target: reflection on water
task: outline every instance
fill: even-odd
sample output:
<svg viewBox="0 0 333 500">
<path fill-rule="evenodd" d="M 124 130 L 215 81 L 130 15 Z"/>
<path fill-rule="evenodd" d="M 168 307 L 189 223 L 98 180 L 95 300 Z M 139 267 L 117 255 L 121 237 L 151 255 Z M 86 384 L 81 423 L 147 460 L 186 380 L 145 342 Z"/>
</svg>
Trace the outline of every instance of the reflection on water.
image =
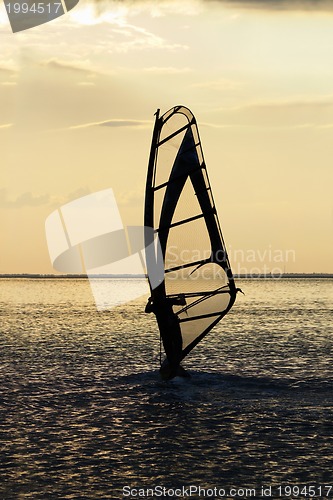
<svg viewBox="0 0 333 500">
<path fill-rule="evenodd" d="M 1 406 L 1 498 L 65 499 L 92 498 L 111 499 L 122 498 L 122 486 L 145 487 L 158 485 L 172 487 L 194 484 L 204 487 L 256 487 L 273 484 L 332 484 L 333 402 L 331 365 L 333 348 L 332 309 L 332 282 L 327 280 L 245 281 L 240 284 L 246 295 L 239 298 L 233 310 L 193 352 L 185 365 L 193 373 L 190 380 L 176 379 L 165 384 L 157 377 L 159 345 L 154 318 L 143 313 L 145 297 L 110 311 L 96 312 L 88 283 L 84 280 L 3 280 L 1 291 Z M 120 286 L 132 286 L 127 279 Z"/>
</svg>

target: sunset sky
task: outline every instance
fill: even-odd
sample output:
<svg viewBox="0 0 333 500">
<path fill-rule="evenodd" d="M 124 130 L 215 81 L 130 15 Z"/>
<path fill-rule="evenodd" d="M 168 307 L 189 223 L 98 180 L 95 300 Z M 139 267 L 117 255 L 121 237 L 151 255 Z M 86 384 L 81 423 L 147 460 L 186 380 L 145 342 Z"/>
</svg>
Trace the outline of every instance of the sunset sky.
<svg viewBox="0 0 333 500">
<path fill-rule="evenodd" d="M 333 220 L 333 2 L 239 1 L 187 0 L 99 2 L 95 3 L 82 1 L 69 13 L 47 24 L 18 33 L 12 34 L 3 3 L 0 7 L 0 142 L 1 146 L 0 215 L 2 238 L 0 253 L 0 273 L 53 273 L 45 238 L 45 220 L 50 213 L 66 202 L 87 194 L 111 187 L 115 194 L 124 224 L 142 224 L 145 179 L 155 110 L 160 107 L 162 112 L 179 103 L 189 107 L 197 118 L 204 153 L 222 228 L 234 270 L 279 266 L 288 272 L 332 272 Z M 285 262 L 272 262 L 272 256 L 286 255 Z M 249 260 L 249 255 L 256 255 L 256 261 Z"/>
</svg>

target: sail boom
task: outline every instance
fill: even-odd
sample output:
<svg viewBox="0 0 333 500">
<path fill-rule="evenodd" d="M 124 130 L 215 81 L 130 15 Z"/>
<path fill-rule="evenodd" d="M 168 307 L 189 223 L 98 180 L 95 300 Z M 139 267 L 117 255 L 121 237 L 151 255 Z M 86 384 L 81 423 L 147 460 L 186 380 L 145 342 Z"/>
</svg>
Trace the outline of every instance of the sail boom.
<svg viewBox="0 0 333 500">
<path fill-rule="evenodd" d="M 182 310 L 178 311 L 177 310 L 177 314 L 181 314 L 183 312 L 188 312 L 191 308 L 196 307 L 208 298 L 215 296 L 220 293 L 229 293 L 230 295 L 230 289 L 228 290 L 223 290 L 221 288 L 202 294 L 200 294 L 197 299 L 193 302 L 185 306 Z"/>
<path fill-rule="evenodd" d="M 211 262 L 211 258 L 207 258 L 209 259 L 204 259 L 187 263 L 177 266 L 171 268 L 167 268 L 165 269 L 165 273 L 169 273 L 180 270 L 205 264 L 206 263 Z"/>
<path fill-rule="evenodd" d="M 217 311 L 213 313 L 209 313 L 191 317 L 185 318 L 180 318 L 179 321 L 181 323 L 203 319 L 214 317 L 222 317 L 223 315 L 223 313 Z"/>
<path fill-rule="evenodd" d="M 167 295 L 167 298 L 176 298 L 182 296 L 186 299 L 186 298 L 199 297 L 203 297 L 212 296 L 212 294 L 226 293 L 230 293 L 230 290 L 223 290 L 219 289 L 218 291 L 212 292 L 205 291 L 189 293 L 181 293 L 177 294 Z M 226 287 L 228 286 L 227 284 Z"/>
</svg>

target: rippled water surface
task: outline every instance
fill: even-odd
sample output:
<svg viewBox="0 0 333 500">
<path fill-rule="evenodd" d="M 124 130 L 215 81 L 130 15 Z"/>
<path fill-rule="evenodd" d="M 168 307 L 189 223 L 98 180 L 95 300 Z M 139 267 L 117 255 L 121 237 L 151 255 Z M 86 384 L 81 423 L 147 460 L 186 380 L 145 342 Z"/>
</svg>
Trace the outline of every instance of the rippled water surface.
<svg viewBox="0 0 333 500">
<path fill-rule="evenodd" d="M 1 447 L 0 452 L 0 499 L 7 499 L 122 499 L 125 485 L 135 488 L 162 486 L 170 488 L 194 485 L 204 488 L 256 488 L 256 499 L 262 486 L 293 484 L 329 485 L 333 483 L 333 376 L 332 371 L 333 337 L 332 315 L 333 283 L 329 279 L 257 280 L 238 280 L 244 292 L 228 315 L 191 354 L 184 364 L 193 376 L 189 380 L 176 379 L 165 384 L 158 378 L 159 342 L 154 317 L 143 313 L 146 297 L 108 311 L 96 312 L 87 280 L 57 279 L 2 279 L 1 283 L 0 390 Z M 134 286 L 130 280 L 115 280 L 115 289 Z M 250 498 L 240 491 L 238 496 L 223 498 Z"/>
</svg>

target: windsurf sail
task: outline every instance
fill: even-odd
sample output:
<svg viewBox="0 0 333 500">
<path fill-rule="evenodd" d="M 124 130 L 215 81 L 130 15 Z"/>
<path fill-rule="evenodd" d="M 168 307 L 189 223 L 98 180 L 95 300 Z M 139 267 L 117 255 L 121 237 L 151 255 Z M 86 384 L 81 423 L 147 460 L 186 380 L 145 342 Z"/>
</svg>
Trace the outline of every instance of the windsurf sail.
<svg viewBox="0 0 333 500">
<path fill-rule="evenodd" d="M 176 374 L 180 362 L 230 310 L 235 300 L 237 293 L 211 190 L 197 125 L 195 118 L 189 109 L 183 106 L 176 106 L 161 116 L 157 110 L 149 161 L 146 188 L 144 223 L 147 272 L 151 293 L 145 312 L 155 312 L 167 358 L 164 365 L 172 368 L 170 378 Z M 162 265 L 164 269 L 164 278 L 157 283 L 152 278 Z M 160 246 L 160 252 L 151 252 L 157 235 Z"/>
</svg>

